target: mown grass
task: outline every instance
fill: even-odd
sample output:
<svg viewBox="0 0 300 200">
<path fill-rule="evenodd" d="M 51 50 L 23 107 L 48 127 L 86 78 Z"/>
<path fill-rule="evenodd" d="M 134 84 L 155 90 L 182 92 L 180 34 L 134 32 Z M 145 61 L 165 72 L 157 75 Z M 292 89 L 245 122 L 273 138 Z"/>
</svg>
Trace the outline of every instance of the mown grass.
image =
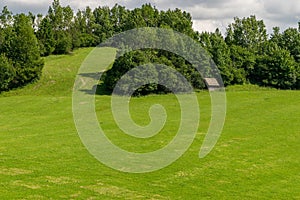
<svg viewBox="0 0 300 200">
<path fill-rule="evenodd" d="M 214 149 L 205 159 L 198 159 L 198 153 L 209 124 L 210 116 L 210 105 L 209 94 L 204 91 L 197 93 L 201 111 L 201 123 L 195 140 L 187 152 L 179 159 L 171 165 L 158 171 L 144 174 L 134 174 L 124 173 L 110 169 L 93 158 L 81 143 L 73 121 L 72 110 L 72 88 L 75 76 L 80 65 L 91 49 L 80 49 L 71 55 L 57 56 L 52 56 L 45 58 L 46 63 L 41 80 L 24 88 L 4 93 L 0 97 L 0 199 L 300 199 L 300 161 L 299 157 L 300 141 L 299 123 L 300 119 L 300 91 L 283 91 L 271 90 L 231 88 L 227 93 L 228 103 L 228 108 L 225 126 L 222 135 Z M 179 124 L 179 111 L 175 97 L 171 95 L 153 95 L 145 97 L 133 98 L 130 103 L 133 118 L 139 124 L 144 125 L 149 121 L 148 112 L 149 106 L 155 103 L 160 103 L 164 105 L 168 114 L 168 121 L 162 133 L 145 141 L 141 139 L 132 138 L 122 133 L 114 123 L 110 107 L 110 96 L 102 95 L 96 97 L 96 109 L 101 125 L 112 142 L 126 149 L 138 152 L 148 152 L 162 147 L 172 139 Z"/>
</svg>

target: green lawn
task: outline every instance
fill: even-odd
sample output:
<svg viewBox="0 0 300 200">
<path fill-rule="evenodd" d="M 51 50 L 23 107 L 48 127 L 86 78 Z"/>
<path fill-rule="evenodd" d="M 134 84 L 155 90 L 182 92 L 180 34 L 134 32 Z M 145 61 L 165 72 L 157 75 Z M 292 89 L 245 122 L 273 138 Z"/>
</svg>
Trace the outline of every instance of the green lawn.
<svg viewBox="0 0 300 200">
<path fill-rule="evenodd" d="M 40 81 L 26 87 L 2 94 L 0 100 L 0 199 L 187 199 L 300 199 L 300 91 L 284 91 L 231 87 L 227 93 L 228 107 L 224 130 L 217 144 L 211 153 L 203 159 L 198 159 L 198 153 L 208 127 L 210 118 L 210 101 L 208 92 L 202 91 L 197 93 L 201 111 L 201 123 L 195 140 L 187 152 L 179 159 L 171 165 L 159 171 L 142 174 L 132 174 L 116 171 L 105 166 L 91 156 L 81 142 L 75 128 L 72 113 L 72 89 L 75 76 L 80 65 L 91 49 L 82 49 L 76 51 L 71 55 L 45 57 L 46 64 Z M 169 117 L 165 127 L 160 134 L 152 138 L 144 140 L 129 137 L 121 132 L 114 123 L 110 107 L 110 96 L 96 96 L 96 109 L 101 125 L 110 139 L 117 145 L 128 150 L 138 152 L 149 152 L 162 147 L 170 141 L 176 132 L 179 125 L 180 115 L 174 95 L 155 95 L 131 99 L 131 113 L 136 122 L 144 126 L 149 122 L 148 113 L 149 106 L 155 103 L 160 103 L 164 105 Z"/>
</svg>

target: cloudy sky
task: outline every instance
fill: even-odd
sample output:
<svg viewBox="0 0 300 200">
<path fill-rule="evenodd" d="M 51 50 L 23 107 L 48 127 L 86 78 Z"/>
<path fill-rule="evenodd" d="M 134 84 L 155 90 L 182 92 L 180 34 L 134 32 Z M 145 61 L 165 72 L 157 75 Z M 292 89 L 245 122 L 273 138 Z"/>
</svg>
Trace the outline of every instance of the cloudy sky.
<svg viewBox="0 0 300 200">
<path fill-rule="evenodd" d="M 59 0 L 63 6 L 70 5 L 75 10 L 82 9 L 87 6 L 94 7 L 107 5 L 111 7 L 117 3 L 131 9 L 140 6 L 145 3 L 150 3 L 160 9 L 165 10 L 171 8 L 171 9 L 178 8 L 189 12 L 192 14 L 194 22 L 194 29 L 200 31 L 213 31 L 218 27 L 224 32 L 228 24 L 233 21 L 233 17 L 237 16 L 240 17 L 246 17 L 253 14 L 257 16 L 258 19 L 263 19 L 270 34 L 273 26 L 278 26 L 283 30 L 289 27 L 298 27 L 298 21 L 300 21 L 300 4 L 299 0 L 221 0 L 142 0 L 111 0 L 107 1 L 95 0 Z M 30 11 L 36 14 L 39 13 L 45 14 L 51 4 L 52 0 L 1 0 L 0 5 L 1 8 L 6 5 L 15 13 L 23 12 L 27 13 Z"/>
</svg>

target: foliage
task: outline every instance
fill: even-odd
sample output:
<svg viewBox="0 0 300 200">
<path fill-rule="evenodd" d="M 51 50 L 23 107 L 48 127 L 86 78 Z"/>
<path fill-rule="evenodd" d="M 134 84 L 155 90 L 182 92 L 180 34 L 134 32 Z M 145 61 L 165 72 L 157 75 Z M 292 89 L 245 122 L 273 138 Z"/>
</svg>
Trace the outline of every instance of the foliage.
<svg viewBox="0 0 300 200">
<path fill-rule="evenodd" d="M 39 41 L 40 49 L 40 53 L 42 56 L 46 56 L 50 55 L 54 52 L 55 48 L 55 44 L 54 33 L 51 22 L 49 18 L 50 17 L 47 17 L 43 18 L 39 26 L 39 28 L 36 34 Z"/>
<path fill-rule="evenodd" d="M 290 53 L 294 58 L 297 62 L 300 62 L 300 33 L 298 29 L 294 28 L 287 28 L 282 34 L 278 36 L 278 33 L 275 32 L 271 39 L 271 40 L 275 40 L 278 46 L 285 49 L 289 51 Z"/>
<path fill-rule="evenodd" d="M 265 26 L 263 20 L 257 20 L 255 16 L 253 14 L 252 16 L 245 18 L 245 17 L 241 19 L 237 17 L 234 18 L 234 22 L 228 26 L 227 31 L 226 39 L 227 44 L 232 45 L 237 45 L 246 48 L 254 48 L 267 40 L 267 35 Z"/>
<path fill-rule="evenodd" d="M 125 76 L 127 79 L 122 81 L 123 87 L 119 89 L 118 94 L 127 94 L 128 90 L 133 86 L 133 82 L 140 83 L 146 80 L 158 83 L 158 80 L 164 80 L 170 84 L 176 85 L 176 92 L 186 92 L 187 90 L 186 86 L 182 83 L 181 79 L 177 75 L 161 66 L 167 66 L 176 70 L 185 77 L 190 84 L 195 88 L 200 89 L 204 89 L 204 83 L 200 75 L 193 66 L 189 63 L 185 61 L 185 59 L 179 56 L 172 53 L 160 50 L 159 51 L 147 49 L 148 50 L 143 50 L 131 51 L 118 58 L 114 63 L 111 69 L 106 72 L 103 79 L 104 85 L 108 91 L 112 92 L 114 89 L 117 83 L 121 78 L 125 74 L 136 67 L 141 66 L 144 70 L 145 74 L 139 74 L 141 70 L 132 71 L 141 76 L 136 75 L 131 78 L 129 76 Z M 171 88 L 167 88 L 162 85 L 156 84 L 147 84 L 138 88 L 134 94 L 135 95 L 142 95 L 154 93 L 169 93 Z M 149 63 L 156 63 L 153 65 L 149 65 Z"/>
<path fill-rule="evenodd" d="M 1 45 L 0 49 L 1 57 L 1 65 L 0 74 L 1 80 L 0 91 L 7 90 L 25 85 L 39 78 L 41 74 L 44 63 L 40 56 L 40 52 L 38 42 L 33 30 L 31 17 L 23 14 L 16 15 L 12 18 L 6 8 L 4 8 L 1 15 L 1 19 L 3 24 L 2 28 L 0 30 L 0 35 Z"/>
<path fill-rule="evenodd" d="M 225 41 L 230 46 L 231 54 L 231 58 L 234 68 L 241 71 L 243 73 L 237 73 L 234 77 L 242 81 L 236 83 L 240 83 L 251 82 L 249 83 L 284 89 L 292 89 L 299 88 L 297 81 L 299 78 L 300 38 L 299 30 L 292 28 L 287 29 L 281 35 L 279 27 L 274 27 L 273 32 L 270 39 L 268 40 L 264 23 L 262 20 L 257 20 L 255 16 L 249 16 L 251 17 L 241 19 L 236 17 L 234 22 L 228 26 Z"/>
<path fill-rule="evenodd" d="M 14 87 L 18 87 L 19 85 L 23 85 L 32 81 L 40 77 L 42 70 L 44 64 L 42 59 L 40 57 L 38 42 L 35 36 L 32 28 L 31 23 L 29 18 L 23 14 L 15 15 L 15 19 L 14 23 L 13 28 L 15 35 L 12 41 L 9 54 L 7 54 L 8 58 L 12 60 L 14 67 L 16 71 L 16 76 L 13 82 Z"/>
<path fill-rule="evenodd" d="M 64 31 L 56 31 L 56 42 L 55 47 L 54 54 L 61 54 L 70 53 L 72 48 L 72 39 L 69 33 Z"/>
<path fill-rule="evenodd" d="M 235 70 L 233 67 L 233 63 L 230 56 L 230 49 L 228 45 L 225 42 L 219 30 L 215 30 L 217 31 L 214 33 L 209 33 L 205 32 L 201 34 L 199 39 L 204 48 L 209 52 L 213 60 L 218 67 L 222 76 L 225 85 L 230 85 L 236 83 L 242 83 L 239 81 L 234 80 L 237 75 Z"/>
<path fill-rule="evenodd" d="M 15 70 L 12 65 L 11 62 L 9 62 L 8 58 L 3 54 L 1 54 L 0 57 L 0 91 L 8 90 L 10 88 L 11 84 L 11 82 L 14 78 L 16 74 Z"/>
<path fill-rule="evenodd" d="M 267 42 L 264 46 L 261 56 L 257 57 L 255 69 L 253 72 L 253 78 L 258 85 L 275 87 L 285 89 L 290 89 L 294 88 L 297 80 L 297 64 L 294 59 L 290 54 L 290 52 L 277 46 L 277 44 L 272 42 Z"/>
<path fill-rule="evenodd" d="M 42 63 L 36 55 L 37 50 L 41 56 L 47 56 L 53 54 L 67 54 L 77 48 L 86 47 L 94 47 L 116 34 L 136 28 L 145 27 L 156 27 L 172 29 L 188 36 L 201 44 L 207 51 L 219 69 L 225 86 L 250 83 L 284 89 L 300 89 L 300 21 L 298 29 L 288 28 L 281 32 L 278 27 L 273 27 L 273 33 L 268 37 L 264 21 L 253 15 L 241 18 L 235 17 L 233 23 L 229 24 L 224 35 L 218 29 L 212 33 L 204 32 L 200 33 L 193 30 L 192 16 L 188 13 L 179 9 L 161 11 L 150 4 L 145 4 L 138 8 L 130 10 L 123 6 L 117 4 L 112 7 L 100 6 L 94 9 L 88 7 L 75 13 L 70 6 L 62 6 L 59 0 L 53 0 L 46 16 L 29 14 L 26 22 L 20 22 L 28 25 L 27 28 L 18 29 L 14 24 L 20 16 L 12 14 L 5 6 L 0 16 L 0 52 L 3 60 L 8 59 L 3 65 L 2 73 L 15 75 L 2 88 L 19 86 L 27 83 L 37 78 L 40 73 Z M 184 75 L 195 88 L 205 88 L 203 80 L 190 64 L 182 58 L 163 51 L 141 51 L 136 55 L 132 55 L 127 59 L 137 59 L 169 65 Z M 139 64 L 121 58 L 115 64 L 112 70 L 117 68 L 118 72 L 112 73 L 113 77 L 107 78 L 105 82 L 110 91 L 114 86 L 116 77 L 121 78 L 120 73 L 133 68 Z M 168 91 L 158 85 L 152 92 L 158 93 Z M 36 56 L 26 56 L 26 49 L 23 45 L 33 45 L 28 53 Z M 36 48 L 36 40 L 32 34 L 33 30 L 38 40 L 38 48 Z M 13 70 L 9 73 L 8 66 L 12 66 Z M 25 36 L 29 38 L 28 42 L 24 42 Z M 21 55 L 19 60 L 17 54 Z"/>
</svg>

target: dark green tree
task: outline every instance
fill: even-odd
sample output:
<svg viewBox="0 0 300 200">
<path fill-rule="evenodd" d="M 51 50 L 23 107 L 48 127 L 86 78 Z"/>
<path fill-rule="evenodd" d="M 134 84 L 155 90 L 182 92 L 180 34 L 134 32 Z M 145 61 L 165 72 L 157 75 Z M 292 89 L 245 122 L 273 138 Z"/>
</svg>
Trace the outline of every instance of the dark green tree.
<svg viewBox="0 0 300 200">
<path fill-rule="evenodd" d="M 117 4 L 111 9 L 111 16 L 110 20 L 113 27 L 115 33 L 119 33 L 124 31 L 129 30 L 129 28 L 127 24 L 129 21 L 128 16 L 129 18 L 129 10 L 128 10 L 123 6 L 121 6 Z"/>
<path fill-rule="evenodd" d="M 54 30 L 63 30 L 63 17 L 64 19 L 63 12 L 63 8 L 60 4 L 60 1 L 58 0 L 53 0 L 52 4 L 53 5 L 49 7 L 48 12 L 48 17 L 49 17 L 52 24 Z"/>
<path fill-rule="evenodd" d="M 252 16 L 245 18 L 239 19 L 241 18 L 236 17 L 234 18 L 234 22 L 228 26 L 225 40 L 227 44 L 232 45 L 237 45 L 250 50 L 255 50 L 255 48 L 264 42 L 267 41 L 267 33 L 265 25 L 263 21 L 264 20 L 257 20 L 255 16 L 253 14 Z"/>
<path fill-rule="evenodd" d="M 37 31 L 36 35 L 39 41 L 40 51 L 42 56 L 47 56 L 53 53 L 55 49 L 55 43 L 54 32 L 50 19 L 47 17 L 46 17 L 42 19 L 39 25 L 38 31 Z"/>
<path fill-rule="evenodd" d="M 297 64 L 294 59 L 291 55 L 289 51 L 281 48 L 275 43 L 271 41 L 267 41 L 263 46 L 261 51 L 261 55 L 257 57 L 255 67 L 252 74 L 253 74 L 252 80 L 257 84 L 264 86 L 267 86 L 284 89 L 292 89 L 296 87 L 297 77 Z"/>
<path fill-rule="evenodd" d="M 217 29 L 215 33 L 211 33 L 205 32 L 201 34 L 200 35 L 200 41 L 202 45 L 210 54 L 213 60 L 217 66 L 220 71 L 221 74 L 225 85 L 228 85 L 238 83 L 242 83 L 240 82 L 234 82 L 236 74 L 235 74 L 237 70 L 233 70 L 233 64 L 230 57 L 230 50 L 229 46 L 225 43 L 224 39 L 219 30 Z"/>
<path fill-rule="evenodd" d="M 281 38 L 281 39 L 279 42 L 279 46 L 288 50 L 297 62 L 300 62 L 300 32 L 295 28 L 289 28 L 283 32 Z"/>
<path fill-rule="evenodd" d="M 95 22 L 95 18 L 92 11 L 90 7 L 88 7 L 83 11 L 78 11 L 74 19 L 74 23 L 71 32 L 72 33 L 73 45 L 74 48 L 81 47 L 89 47 L 98 45 L 100 41 L 99 42 L 99 37 L 95 35 L 95 31 L 97 28 L 97 26 Z"/>
<path fill-rule="evenodd" d="M 237 45 L 234 45 L 230 46 L 230 56 L 232 61 L 234 72 L 234 81 L 232 81 L 236 84 L 242 84 L 246 83 L 250 81 L 251 83 L 252 72 L 254 69 L 256 58 L 255 54 L 243 47 Z"/>
<path fill-rule="evenodd" d="M 163 11 L 160 12 L 159 25 L 159 27 L 166 28 L 171 28 L 174 30 L 187 35 L 193 38 L 193 39 L 197 39 L 197 36 L 195 31 L 194 31 L 192 26 L 193 26 L 192 18 L 190 14 L 177 8 L 174 10 L 169 10 L 165 12 Z"/>
<path fill-rule="evenodd" d="M 55 49 L 53 53 L 56 54 L 63 54 L 70 53 L 72 50 L 72 38 L 69 32 L 64 31 L 60 30 L 61 31 L 56 31 L 55 34 L 56 41 L 55 45 Z"/>
<path fill-rule="evenodd" d="M 141 16 L 142 16 L 146 26 L 149 27 L 158 27 L 159 15 L 159 11 L 154 7 L 150 4 L 143 4 L 140 10 L 141 12 Z"/>
<path fill-rule="evenodd" d="M 273 27 L 273 33 L 271 35 L 270 41 L 274 42 L 275 43 L 280 46 L 282 42 L 282 34 L 280 32 L 280 28 L 278 27 Z"/>
<path fill-rule="evenodd" d="M 32 26 L 32 22 L 30 18 L 24 14 L 21 14 L 14 16 L 13 32 L 15 34 L 12 36 L 9 51 L 6 55 L 10 61 L 11 60 L 16 73 L 16 75 L 12 82 L 12 87 L 16 87 L 21 86 L 39 78 L 41 74 L 44 63 L 40 56 L 40 52 L 38 42 L 33 30 Z"/>
<path fill-rule="evenodd" d="M 61 6 L 59 0 L 54 0 L 52 4 L 53 5 L 49 7 L 48 14 L 54 35 L 55 43 L 55 48 L 53 52 L 55 54 L 60 54 L 69 53 L 72 49 L 73 45 L 72 44 L 72 35 L 71 30 L 73 17 L 73 10 L 69 7 L 71 6 L 63 7 Z"/>
<path fill-rule="evenodd" d="M 11 84 L 14 79 L 16 75 L 16 72 L 11 63 L 8 59 L 4 54 L 1 54 L 0 57 L 0 92 L 2 91 L 9 90 L 11 86 Z"/>
<path fill-rule="evenodd" d="M 95 35 L 99 37 L 99 42 L 103 42 L 104 40 L 113 36 L 114 32 L 114 27 L 112 23 L 111 22 L 111 12 L 109 7 L 105 6 L 106 7 L 100 7 L 96 8 L 93 12 L 95 19 L 96 26 L 95 29 Z"/>
</svg>

